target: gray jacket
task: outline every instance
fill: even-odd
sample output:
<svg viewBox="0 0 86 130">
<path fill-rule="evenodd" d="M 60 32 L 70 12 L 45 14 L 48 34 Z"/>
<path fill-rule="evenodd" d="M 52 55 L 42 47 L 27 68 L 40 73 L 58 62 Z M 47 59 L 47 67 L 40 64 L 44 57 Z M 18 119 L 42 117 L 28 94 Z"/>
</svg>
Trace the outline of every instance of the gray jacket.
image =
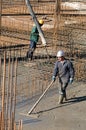
<svg viewBox="0 0 86 130">
<path fill-rule="evenodd" d="M 68 83 L 70 78 L 74 78 L 74 72 L 75 74 L 74 69 L 72 62 L 69 60 L 65 59 L 63 63 L 59 61 L 58 60 L 55 64 L 54 73 L 53 71 L 53 76 L 56 76 L 54 77 L 58 76 L 59 80 L 63 82 Z"/>
</svg>

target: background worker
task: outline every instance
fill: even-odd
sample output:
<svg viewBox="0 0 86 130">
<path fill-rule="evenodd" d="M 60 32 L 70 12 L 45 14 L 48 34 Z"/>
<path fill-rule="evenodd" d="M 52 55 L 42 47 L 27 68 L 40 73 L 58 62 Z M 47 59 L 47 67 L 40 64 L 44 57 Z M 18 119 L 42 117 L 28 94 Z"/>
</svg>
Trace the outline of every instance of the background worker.
<svg viewBox="0 0 86 130">
<path fill-rule="evenodd" d="M 30 36 L 30 42 L 29 51 L 27 52 L 27 56 L 25 57 L 30 58 L 31 61 L 33 58 L 33 54 L 36 48 L 37 43 L 39 39 L 39 34 L 36 24 L 32 29 Z M 45 23 L 44 22 L 42 19 L 38 21 L 40 26 L 41 26 Z"/>
<path fill-rule="evenodd" d="M 58 76 L 59 83 L 58 81 L 59 85 L 58 83 L 59 87 L 58 85 L 59 89 L 59 103 L 58 101 L 59 104 L 63 103 L 63 99 L 67 100 L 66 93 L 66 89 L 68 85 L 68 83 L 72 83 L 74 79 L 74 69 L 73 65 L 71 61 L 65 58 L 65 56 L 64 51 L 61 50 L 57 52 L 57 54 L 58 60 L 56 61 L 53 74 L 52 79 L 54 82 L 56 80 L 56 76 Z"/>
</svg>

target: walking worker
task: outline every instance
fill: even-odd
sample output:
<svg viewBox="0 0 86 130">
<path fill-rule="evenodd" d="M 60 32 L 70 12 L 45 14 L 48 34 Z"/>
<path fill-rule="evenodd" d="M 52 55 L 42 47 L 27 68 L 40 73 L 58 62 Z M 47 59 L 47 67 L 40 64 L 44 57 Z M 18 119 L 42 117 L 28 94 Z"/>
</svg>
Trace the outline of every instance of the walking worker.
<svg viewBox="0 0 86 130">
<path fill-rule="evenodd" d="M 32 61 L 33 57 L 33 54 L 36 48 L 37 43 L 39 39 L 39 33 L 36 25 L 34 26 L 33 26 L 30 36 L 30 42 L 29 51 L 27 52 L 27 56 L 26 57 L 31 59 Z M 40 26 L 41 26 L 45 23 L 44 22 L 42 19 L 38 21 Z"/>
<path fill-rule="evenodd" d="M 72 83 L 74 79 L 74 73 L 75 75 L 74 68 L 72 62 L 68 59 L 65 58 L 65 56 L 64 51 L 61 50 L 57 52 L 57 57 L 58 59 L 55 64 L 54 70 L 52 78 L 52 81 L 55 81 L 56 80 L 56 76 L 58 76 L 58 79 L 59 83 L 58 81 L 59 89 L 59 100 L 58 104 L 64 103 L 63 102 L 64 98 L 66 102 L 67 98 L 66 93 L 66 89 L 69 83 Z"/>
</svg>

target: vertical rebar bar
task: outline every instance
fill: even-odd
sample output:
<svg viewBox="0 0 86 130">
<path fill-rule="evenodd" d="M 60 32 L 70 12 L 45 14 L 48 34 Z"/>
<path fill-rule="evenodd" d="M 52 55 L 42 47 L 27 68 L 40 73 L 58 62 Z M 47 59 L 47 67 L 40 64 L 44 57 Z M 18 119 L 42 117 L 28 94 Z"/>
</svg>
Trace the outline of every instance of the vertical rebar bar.
<svg viewBox="0 0 86 130">
<path fill-rule="evenodd" d="M 4 50 L 4 57 L 3 70 L 3 79 L 2 92 L 2 123 L 1 130 L 4 130 L 5 128 L 5 85 L 6 71 L 6 52 Z"/>
<path fill-rule="evenodd" d="M 22 130 L 22 120 L 19 120 L 19 123 L 18 130 Z"/>
<path fill-rule="evenodd" d="M 54 36 L 57 41 L 59 27 L 60 27 L 59 23 L 62 22 L 60 20 L 60 16 L 61 4 L 61 0 L 56 0 L 55 9 L 54 16 L 55 20 L 54 27 Z M 55 47 L 57 51 L 57 43 L 55 41 Z"/>
<path fill-rule="evenodd" d="M 11 70 L 11 75 L 10 88 L 10 116 L 11 124 L 10 128 L 12 129 L 13 128 L 12 123 L 12 115 L 13 103 L 13 78 L 14 66 L 14 60 L 12 56 Z"/>
<path fill-rule="evenodd" d="M 1 70 L 2 66 L 1 63 L 2 65 L 1 60 L 1 55 L 0 58 L 0 87 L 1 85 Z"/>
<path fill-rule="evenodd" d="M 9 107 L 9 100 L 10 94 L 9 96 L 10 83 L 10 53 L 9 51 L 8 64 L 8 68 L 7 66 L 8 72 L 7 85 L 7 90 L 6 88 L 7 92 L 6 105 L 6 119 L 7 121 L 6 121 L 8 125 L 8 120 Z M 6 129 L 7 130 L 8 130 L 7 126 Z"/>
<path fill-rule="evenodd" d="M 1 38 L 1 25 L 2 13 L 2 0 L 0 0 L 0 40 Z"/>
<path fill-rule="evenodd" d="M 13 89 L 14 93 L 13 106 L 14 106 L 13 109 L 14 117 L 13 121 L 15 122 L 15 115 L 16 103 L 16 91 L 17 79 L 17 58 L 16 58 L 14 72 L 15 70 L 14 75 L 14 91 Z M 14 130 L 15 126 L 13 126 L 13 130 Z"/>
<path fill-rule="evenodd" d="M 1 130 L 2 120 L 2 112 L 0 112 L 0 130 Z"/>
</svg>

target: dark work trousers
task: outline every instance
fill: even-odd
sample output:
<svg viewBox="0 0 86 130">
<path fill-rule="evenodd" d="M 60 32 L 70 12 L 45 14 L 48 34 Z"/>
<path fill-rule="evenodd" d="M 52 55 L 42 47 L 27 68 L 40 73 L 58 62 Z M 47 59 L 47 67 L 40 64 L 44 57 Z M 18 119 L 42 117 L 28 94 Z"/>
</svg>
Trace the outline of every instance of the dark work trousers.
<svg viewBox="0 0 86 130">
<path fill-rule="evenodd" d="M 31 59 L 32 61 L 33 57 L 33 54 L 36 48 L 36 42 L 32 41 L 30 41 L 29 51 L 28 49 L 27 54 L 27 56 L 26 57 Z"/>
<path fill-rule="evenodd" d="M 66 89 L 68 85 L 68 83 L 62 82 L 61 78 L 58 83 L 59 90 L 59 94 L 63 96 L 63 99 L 64 97 L 66 101 Z"/>
</svg>

